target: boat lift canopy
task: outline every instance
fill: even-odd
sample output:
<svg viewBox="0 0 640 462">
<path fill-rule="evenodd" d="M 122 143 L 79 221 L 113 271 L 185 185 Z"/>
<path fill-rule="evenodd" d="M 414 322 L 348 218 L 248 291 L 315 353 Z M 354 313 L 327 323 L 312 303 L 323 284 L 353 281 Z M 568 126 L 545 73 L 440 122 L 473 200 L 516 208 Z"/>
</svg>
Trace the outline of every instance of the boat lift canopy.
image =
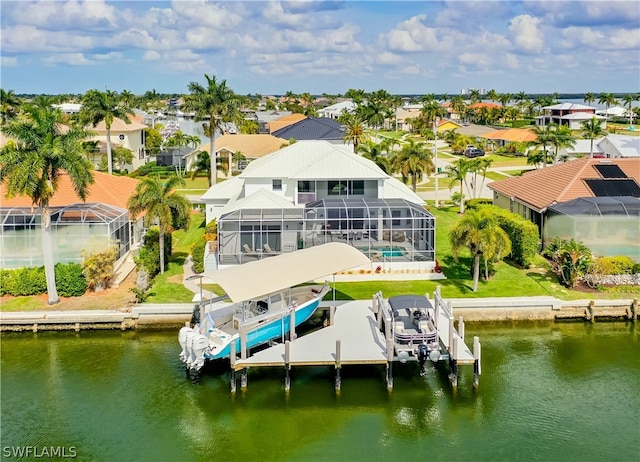
<svg viewBox="0 0 640 462">
<path fill-rule="evenodd" d="M 333 242 L 271 257 L 216 271 L 205 276 L 222 287 L 231 301 L 235 303 L 242 301 L 258 298 L 296 285 L 314 280 L 359 266 L 372 263 L 368 257 L 352 246 L 343 243 Z"/>
</svg>

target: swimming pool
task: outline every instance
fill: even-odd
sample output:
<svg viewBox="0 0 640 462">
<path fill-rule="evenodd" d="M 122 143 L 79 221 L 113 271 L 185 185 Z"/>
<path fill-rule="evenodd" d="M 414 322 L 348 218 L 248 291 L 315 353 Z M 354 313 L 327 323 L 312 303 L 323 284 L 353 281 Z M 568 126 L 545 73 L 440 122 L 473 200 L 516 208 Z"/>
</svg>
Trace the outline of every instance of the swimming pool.
<svg viewBox="0 0 640 462">
<path fill-rule="evenodd" d="M 380 252 L 382 257 L 398 257 L 407 255 L 407 251 L 403 248 L 387 246 L 376 246 L 369 248 L 371 249 L 365 248 L 359 249 L 365 253 L 369 250 L 373 252 Z"/>
</svg>

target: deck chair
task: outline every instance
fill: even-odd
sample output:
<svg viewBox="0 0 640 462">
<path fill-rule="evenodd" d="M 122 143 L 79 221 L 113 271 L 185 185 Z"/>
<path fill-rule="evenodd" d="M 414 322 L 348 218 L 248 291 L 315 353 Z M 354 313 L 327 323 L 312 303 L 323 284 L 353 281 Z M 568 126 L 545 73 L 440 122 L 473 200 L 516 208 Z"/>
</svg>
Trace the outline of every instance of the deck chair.
<svg viewBox="0 0 640 462">
<path fill-rule="evenodd" d="M 264 252 L 268 254 L 276 254 L 277 252 L 271 248 L 269 244 L 267 243 L 266 242 L 263 246 Z"/>
<path fill-rule="evenodd" d="M 259 254 L 259 252 L 257 252 L 249 247 L 248 244 L 244 243 L 242 247 L 243 251 L 244 254 L 254 256 L 258 256 Z"/>
</svg>

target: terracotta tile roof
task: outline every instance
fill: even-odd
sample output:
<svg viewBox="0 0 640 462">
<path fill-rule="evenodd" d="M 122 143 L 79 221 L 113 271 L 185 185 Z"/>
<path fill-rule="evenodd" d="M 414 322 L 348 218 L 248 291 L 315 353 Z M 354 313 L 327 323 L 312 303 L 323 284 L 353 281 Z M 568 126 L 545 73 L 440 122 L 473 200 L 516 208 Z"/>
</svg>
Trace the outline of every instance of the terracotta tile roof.
<svg viewBox="0 0 640 462">
<path fill-rule="evenodd" d="M 471 109 L 478 109 L 483 107 L 490 108 L 502 108 L 502 105 L 495 103 L 481 102 L 477 102 L 479 103 L 474 103 L 467 106 Z"/>
<path fill-rule="evenodd" d="M 288 143 L 288 141 L 268 134 L 238 134 L 234 135 L 226 134 L 216 138 L 215 147 L 216 151 L 223 149 L 233 152 L 241 151 L 247 158 L 258 158 L 276 151 L 280 149 L 283 145 Z M 209 152 L 209 142 L 205 142 L 198 148 L 202 151 Z"/>
<path fill-rule="evenodd" d="M 138 180 L 127 177 L 115 176 L 100 172 L 94 171 L 95 183 L 90 186 L 86 201 L 88 203 L 101 203 L 127 209 L 127 202 L 130 196 L 134 194 Z M 77 203 L 82 202 L 80 198 L 75 193 L 68 175 L 64 174 L 60 177 L 58 189 L 50 202 L 50 206 L 65 206 Z M 3 182 L 0 186 L 0 207 L 32 207 L 32 200 L 27 196 L 17 196 L 10 199 L 6 197 L 7 193 L 6 185 Z"/>
<path fill-rule="evenodd" d="M 289 115 L 284 116 L 270 122 L 269 123 L 269 128 L 270 134 L 274 132 L 288 126 L 307 118 L 304 114 L 294 113 Z"/>
<path fill-rule="evenodd" d="M 520 176 L 492 182 L 488 184 L 489 188 L 525 204 L 542 213 L 551 205 L 572 200 L 581 197 L 594 197 L 593 193 L 583 179 L 603 178 L 594 167 L 599 164 L 616 164 L 629 177 L 640 183 L 640 159 L 596 159 L 584 158 L 570 161 L 540 169 L 533 170 Z"/>
<path fill-rule="evenodd" d="M 483 138 L 494 139 L 507 141 L 514 142 L 522 142 L 535 141 L 537 140 L 537 136 L 532 130 L 519 128 L 513 128 L 509 129 L 502 129 L 493 131 L 480 136 Z"/>
</svg>

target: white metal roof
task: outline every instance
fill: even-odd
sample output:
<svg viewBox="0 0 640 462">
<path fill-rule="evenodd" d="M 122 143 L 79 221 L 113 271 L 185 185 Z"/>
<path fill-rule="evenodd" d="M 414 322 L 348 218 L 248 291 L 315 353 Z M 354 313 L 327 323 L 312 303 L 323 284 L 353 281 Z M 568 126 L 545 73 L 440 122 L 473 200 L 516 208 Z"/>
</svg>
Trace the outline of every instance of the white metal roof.
<svg viewBox="0 0 640 462">
<path fill-rule="evenodd" d="M 559 110 L 595 110 L 595 107 L 580 104 L 572 103 L 560 103 L 558 104 L 542 107 L 542 109 Z"/>
<path fill-rule="evenodd" d="M 293 252 L 265 258 L 261 260 L 219 270 L 205 276 L 221 286 L 232 302 L 237 302 L 259 298 L 278 291 L 303 283 L 314 280 L 362 265 L 370 264 L 370 260 L 354 247 L 347 244 L 333 242 Z"/>
<path fill-rule="evenodd" d="M 201 197 L 201 199 L 236 199 L 240 194 L 244 185 L 244 181 L 239 176 L 235 176 L 217 184 L 208 189 Z"/>
<path fill-rule="evenodd" d="M 248 196 L 236 201 L 230 202 L 224 207 L 220 213 L 220 216 L 241 209 L 291 209 L 300 208 L 295 205 L 289 200 L 266 189 L 263 188 Z"/>
<path fill-rule="evenodd" d="M 250 163 L 240 176 L 246 178 L 280 178 L 303 179 L 334 179 L 338 178 L 359 179 L 383 179 L 388 177 L 374 162 L 353 153 L 352 148 L 342 145 L 333 144 L 326 141 L 300 141 L 271 154 Z"/>
<path fill-rule="evenodd" d="M 384 181 L 384 198 L 397 198 L 406 200 L 417 204 L 424 205 L 425 201 L 415 193 L 406 185 L 399 180 L 395 178 L 391 177 Z"/>
</svg>

